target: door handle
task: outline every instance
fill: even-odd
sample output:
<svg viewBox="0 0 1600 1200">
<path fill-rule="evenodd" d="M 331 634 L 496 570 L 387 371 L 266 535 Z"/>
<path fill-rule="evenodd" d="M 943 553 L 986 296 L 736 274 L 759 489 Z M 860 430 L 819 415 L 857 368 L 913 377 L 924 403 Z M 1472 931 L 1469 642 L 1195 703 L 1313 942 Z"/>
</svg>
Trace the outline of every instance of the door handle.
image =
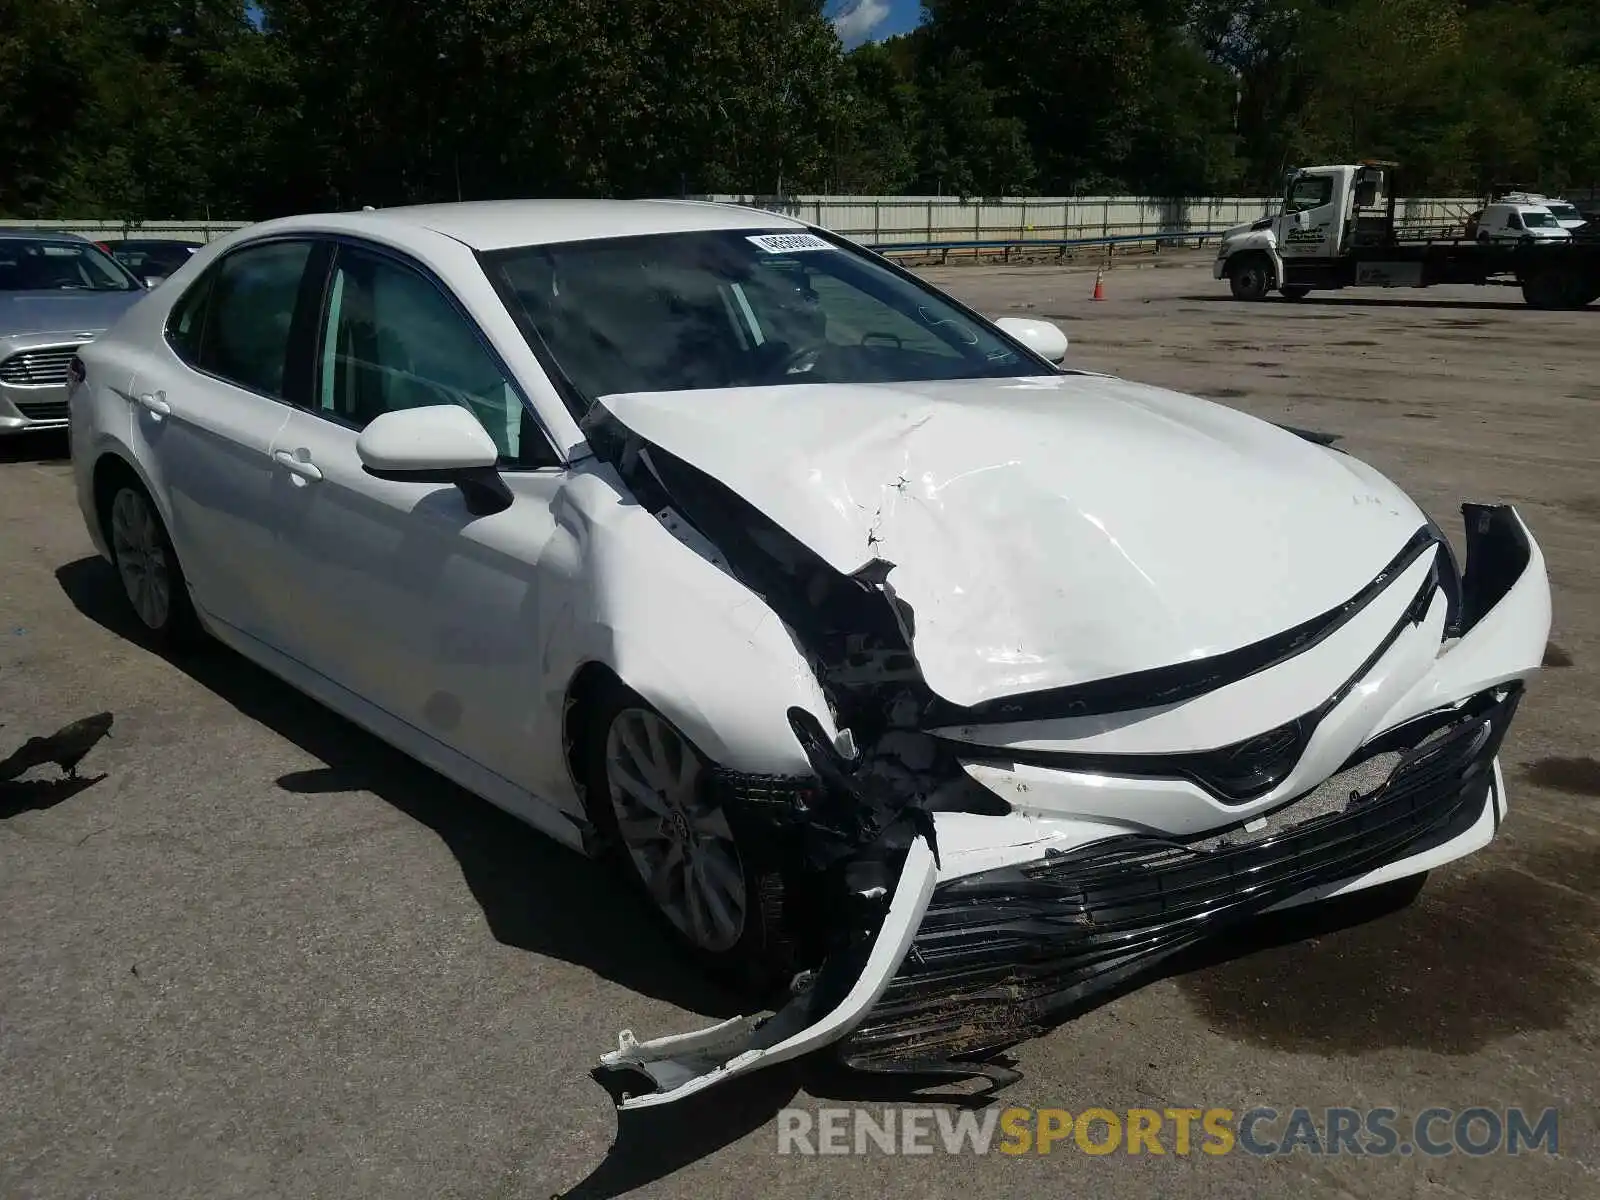
<svg viewBox="0 0 1600 1200">
<path fill-rule="evenodd" d="M 323 472 L 308 458 L 301 458 L 287 450 L 276 450 L 273 456 L 275 461 L 293 474 L 305 480 L 315 481 L 323 479 Z"/>
<path fill-rule="evenodd" d="M 141 393 L 135 397 L 137 403 L 155 415 L 164 417 L 171 414 L 171 407 L 165 397 L 165 391 L 158 391 L 151 393 Z"/>
</svg>

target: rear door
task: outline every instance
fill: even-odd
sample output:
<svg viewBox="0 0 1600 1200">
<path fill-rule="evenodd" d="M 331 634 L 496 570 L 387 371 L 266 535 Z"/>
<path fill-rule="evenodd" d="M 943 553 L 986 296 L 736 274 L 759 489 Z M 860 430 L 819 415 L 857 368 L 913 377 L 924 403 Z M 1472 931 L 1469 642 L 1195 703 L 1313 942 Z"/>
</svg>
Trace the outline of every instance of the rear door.
<svg viewBox="0 0 1600 1200">
<path fill-rule="evenodd" d="M 132 409 L 134 451 L 152 481 L 197 604 L 213 619 L 276 647 L 283 641 L 289 614 L 279 582 L 283 567 L 276 538 L 275 509 L 292 478 L 273 459 L 274 440 L 292 412 L 288 399 L 295 385 L 289 365 L 297 322 L 315 318 L 301 303 L 314 272 L 314 243 L 303 239 L 279 239 L 247 244 L 224 256 L 182 296 L 169 317 L 165 341 L 142 357 L 126 397 Z"/>
</svg>

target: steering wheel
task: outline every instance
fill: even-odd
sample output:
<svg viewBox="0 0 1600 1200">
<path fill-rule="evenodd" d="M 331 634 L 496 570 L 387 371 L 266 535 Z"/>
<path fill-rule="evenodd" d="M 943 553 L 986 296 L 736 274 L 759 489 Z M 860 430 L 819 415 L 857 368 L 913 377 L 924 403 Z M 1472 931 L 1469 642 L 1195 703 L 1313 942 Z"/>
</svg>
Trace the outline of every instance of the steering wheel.
<svg viewBox="0 0 1600 1200">
<path fill-rule="evenodd" d="M 776 364 L 775 373 L 781 377 L 806 374 L 814 369 L 820 355 L 829 343 L 820 339 L 805 343 L 790 351 Z"/>
</svg>

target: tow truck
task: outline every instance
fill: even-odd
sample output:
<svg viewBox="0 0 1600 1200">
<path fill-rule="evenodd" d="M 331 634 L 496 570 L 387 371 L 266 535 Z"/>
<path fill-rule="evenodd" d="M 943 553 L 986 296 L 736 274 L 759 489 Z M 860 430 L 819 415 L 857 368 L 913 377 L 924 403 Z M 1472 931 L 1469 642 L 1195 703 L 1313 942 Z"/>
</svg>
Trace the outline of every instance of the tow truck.
<svg viewBox="0 0 1600 1200">
<path fill-rule="evenodd" d="M 1427 287 L 1443 284 L 1518 285 L 1527 304 L 1541 309 L 1577 309 L 1600 299 L 1600 241 L 1579 236 L 1551 239 L 1528 237 L 1506 241 L 1483 241 L 1468 237 L 1465 227 L 1420 229 L 1396 221 L 1398 163 L 1367 160 L 1356 164 L 1307 167 L 1288 172 L 1282 211 L 1224 233 L 1214 265 L 1214 278 L 1228 280 L 1234 299 L 1257 302 L 1275 291 L 1287 300 L 1300 300 L 1313 291 L 1360 287 Z"/>
</svg>

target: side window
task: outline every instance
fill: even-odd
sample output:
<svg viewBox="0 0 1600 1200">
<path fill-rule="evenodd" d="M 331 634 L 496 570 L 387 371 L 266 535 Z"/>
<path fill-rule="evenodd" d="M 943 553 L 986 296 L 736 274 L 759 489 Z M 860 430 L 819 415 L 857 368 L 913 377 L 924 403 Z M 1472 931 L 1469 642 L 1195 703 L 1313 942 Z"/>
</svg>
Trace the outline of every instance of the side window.
<svg viewBox="0 0 1600 1200">
<path fill-rule="evenodd" d="M 359 429 L 386 411 L 453 403 L 471 411 L 497 446 L 503 466 L 552 466 L 558 460 L 516 389 L 481 341 L 472 325 L 430 279 L 382 255 L 342 246 L 337 254 L 327 295 L 313 403 L 319 413 Z"/>
<path fill-rule="evenodd" d="M 168 337 L 175 351 L 191 365 L 239 386 L 273 398 L 282 398 L 291 327 L 304 270 L 312 248 L 308 242 L 273 242 L 241 249 L 226 256 L 180 301 L 169 318 Z"/>
<path fill-rule="evenodd" d="M 167 340 L 180 359 L 193 366 L 198 366 L 204 327 L 206 306 L 215 272 L 211 271 L 196 282 L 177 302 L 168 317 L 166 332 Z"/>
<path fill-rule="evenodd" d="M 1298 180 L 1290 189 L 1286 205 L 1286 211 L 1291 214 L 1319 207 L 1329 202 L 1332 196 L 1333 180 L 1327 177 L 1312 177 Z"/>
</svg>

